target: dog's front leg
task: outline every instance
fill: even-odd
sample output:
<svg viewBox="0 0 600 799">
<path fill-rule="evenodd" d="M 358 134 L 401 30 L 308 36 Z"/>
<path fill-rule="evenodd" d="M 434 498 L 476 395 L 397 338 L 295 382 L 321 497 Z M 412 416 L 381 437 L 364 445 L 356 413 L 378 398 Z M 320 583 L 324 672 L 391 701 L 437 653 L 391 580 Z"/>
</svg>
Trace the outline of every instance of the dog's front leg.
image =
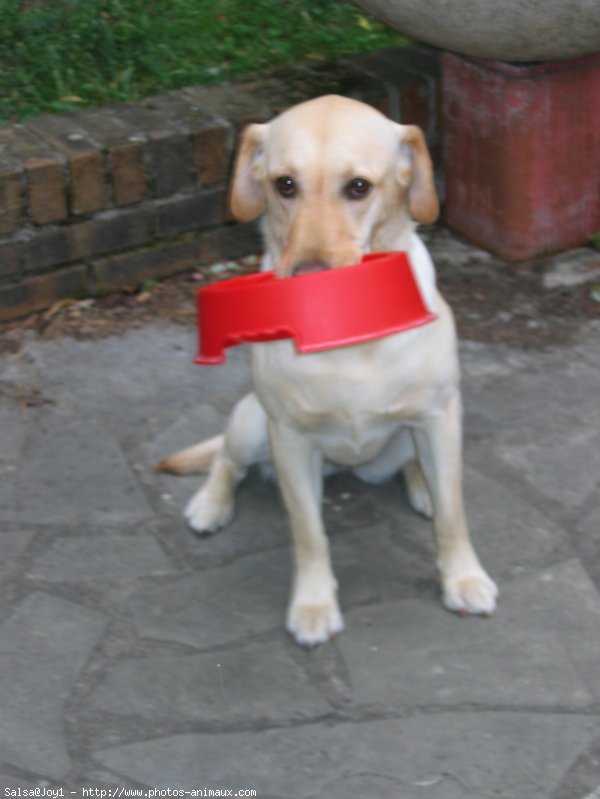
<svg viewBox="0 0 600 799">
<path fill-rule="evenodd" d="M 343 629 L 343 622 L 337 601 L 337 584 L 331 568 L 328 543 L 321 515 L 323 468 L 323 457 L 317 446 L 307 437 L 296 431 L 277 422 L 270 422 L 269 427 L 272 454 L 284 503 L 290 519 L 294 554 L 294 573 L 291 598 L 287 618 L 287 627 L 298 643 L 311 646 L 324 642 Z"/>
<path fill-rule="evenodd" d="M 414 436 L 420 462 L 428 482 L 432 498 L 434 514 L 434 528 L 437 550 L 437 562 L 441 577 L 444 605 L 449 609 L 460 613 L 489 614 L 495 610 L 498 592 L 495 584 L 482 567 L 471 542 L 464 510 L 462 490 L 462 441 L 460 395 L 456 392 L 443 410 L 437 412 L 426 419 L 423 425 L 415 429 Z"/>
</svg>

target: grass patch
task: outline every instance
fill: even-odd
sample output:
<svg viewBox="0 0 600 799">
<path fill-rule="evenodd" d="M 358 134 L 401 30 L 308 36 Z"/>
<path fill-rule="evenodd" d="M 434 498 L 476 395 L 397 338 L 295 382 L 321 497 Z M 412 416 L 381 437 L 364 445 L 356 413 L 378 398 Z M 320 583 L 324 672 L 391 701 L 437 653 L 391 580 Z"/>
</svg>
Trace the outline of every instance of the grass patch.
<svg viewBox="0 0 600 799">
<path fill-rule="evenodd" d="M 314 58 L 333 58 L 349 52 L 362 52 L 393 44 L 403 43 L 407 40 L 343 0 L 151 0 L 0 0 L 0 125 L 44 111 L 59 112 L 80 107 L 136 99 L 155 93 L 193 84 L 207 83 Z"/>
</svg>

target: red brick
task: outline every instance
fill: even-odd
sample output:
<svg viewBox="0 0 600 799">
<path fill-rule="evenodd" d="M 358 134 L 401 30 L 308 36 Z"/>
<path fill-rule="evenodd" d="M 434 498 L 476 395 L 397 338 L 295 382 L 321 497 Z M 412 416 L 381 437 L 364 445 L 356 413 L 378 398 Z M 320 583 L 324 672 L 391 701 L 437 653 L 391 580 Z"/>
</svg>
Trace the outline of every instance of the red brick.
<svg viewBox="0 0 600 799">
<path fill-rule="evenodd" d="M 31 278 L 18 284 L 0 286 L 0 321 L 6 321 L 19 318 L 48 307 L 58 300 L 72 297 L 77 298 L 86 296 L 88 292 L 87 269 L 83 266 L 78 266 L 65 270 Z"/>
<path fill-rule="evenodd" d="M 262 121 L 273 117 L 294 105 L 319 94 L 334 93 L 340 93 L 336 75 L 333 85 L 330 80 L 325 86 L 321 74 L 316 75 L 304 65 L 298 73 L 287 71 L 285 81 L 280 79 L 273 75 L 241 80 L 236 83 L 236 89 L 245 96 L 253 98 L 253 108 L 261 108 Z M 225 105 L 221 113 L 228 117 Z M 267 113 L 262 114 L 262 109 L 266 106 Z"/>
<path fill-rule="evenodd" d="M 29 238 L 24 247 L 24 267 L 29 272 L 38 272 L 54 268 L 60 265 L 145 245 L 152 240 L 154 233 L 154 216 L 150 210 L 141 208 L 118 212 L 110 212 L 86 221 L 39 231 Z"/>
<path fill-rule="evenodd" d="M 13 167 L 10 166 L 0 172 L 0 235 L 12 232 L 19 224 L 21 216 L 22 195 L 21 180 L 21 171 L 17 166 Z"/>
<path fill-rule="evenodd" d="M 394 47 L 380 50 L 370 54 L 348 56 L 335 63 L 347 70 L 347 75 L 340 74 L 341 89 L 340 93 L 345 94 L 351 88 L 351 95 L 373 106 L 394 120 L 399 122 L 418 125 L 427 130 L 428 117 L 423 108 L 422 97 L 426 104 L 429 94 L 434 91 L 439 71 L 439 56 L 432 51 L 423 51 L 415 47 Z"/>
<path fill-rule="evenodd" d="M 21 163 L 33 158 L 43 158 L 56 157 L 52 150 L 39 136 L 25 128 L 23 123 L 0 127 L 0 149 L 3 163 L 7 161 L 13 164 L 17 162 Z"/>
<path fill-rule="evenodd" d="M 84 109 L 69 116 L 80 129 L 85 130 L 87 140 L 96 144 L 103 152 L 107 151 L 112 147 L 126 142 L 133 131 L 118 117 L 119 104 L 94 108 Z"/>
<path fill-rule="evenodd" d="M 114 118 L 128 131 L 127 140 L 132 141 L 146 142 L 151 133 L 174 134 L 181 132 L 181 127 L 170 116 L 161 114 L 151 108 L 151 103 L 146 101 L 142 103 L 123 103 L 107 106 L 103 110 Z"/>
<path fill-rule="evenodd" d="M 164 197 L 191 186 L 194 182 L 191 141 L 185 129 L 171 114 L 157 112 L 153 107 L 157 104 L 150 98 L 139 104 L 124 104 L 110 107 L 111 112 L 115 114 L 121 122 L 129 127 L 132 136 L 137 140 L 144 141 L 147 155 L 148 178 L 153 196 Z"/>
<path fill-rule="evenodd" d="M 17 274 L 19 270 L 19 262 L 17 246 L 14 242 L 9 241 L 0 244 L 0 278 Z"/>
<path fill-rule="evenodd" d="M 219 188 L 206 190 L 195 194 L 170 198 L 158 204 L 156 211 L 157 235 L 162 238 L 177 235 L 184 232 L 219 225 L 224 219 L 225 191 Z"/>
<path fill-rule="evenodd" d="M 149 149 L 154 180 L 154 189 L 156 197 L 164 197 L 175 193 L 191 185 L 193 181 L 193 165 L 190 138 L 183 133 L 152 132 L 149 137 Z"/>
<path fill-rule="evenodd" d="M 61 221 L 67 218 L 68 213 L 63 169 L 60 163 L 54 159 L 46 158 L 31 158 L 26 163 L 29 203 L 29 211 L 34 222 L 41 225 Z"/>
<path fill-rule="evenodd" d="M 241 224 L 233 223 L 222 226 L 217 233 L 217 247 L 218 257 L 225 259 L 233 259 L 262 252 L 263 246 L 263 241 L 259 225 L 256 221 Z"/>
<path fill-rule="evenodd" d="M 109 159 L 113 188 L 113 193 L 115 205 L 122 206 L 139 202 L 146 196 L 147 188 L 146 168 L 144 160 L 142 147 L 137 143 L 131 142 L 111 148 Z"/>
<path fill-rule="evenodd" d="M 63 168 L 63 159 L 43 140 L 35 132 L 31 131 L 21 124 L 0 128 L 0 148 L 7 159 L 25 166 L 25 180 L 28 206 L 25 210 L 36 224 L 44 224 L 63 220 L 67 217 L 66 186 Z"/>
<path fill-rule="evenodd" d="M 424 82 L 429 78 L 438 79 L 440 74 L 440 56 L 437 50 L 424 46 L 414 45 L 409 47 L 391 47 L 382 49 L 370 54 L 351 57 L 354 68 L 380 81 L 397 83 L 399 78 L 405 76 L 412 83 L 415 79 Z"/>
<path fill-rule="evenodd" d="M 144 107 L 158 113 L 163 121 L 167 120 L 173 128 L 189 135 L 202 131 L 220 127 L 226 130 L 230 129 L 226 119 L 207 107 L 206 103 L 197 101 L 190 89 L 173 92 L 169 92 L 147 98 L 144 102 Z"/>
<path fill-rule="evenodd" d="M 26 121 L 25 127 L 38 136 L 44 142 L 59 153 L 67 160 L 70 177 L 70 209 L 72 214 L 82 214 L 93 213 L 106 207 L 106 189 L 103 160 L 92 137 L 77 121 L 76 114 L 56 115 L 44 114 Z"/>
<path fill-rule="evenodd" d="M 193 159 L 197 182 L 203 185 L 208 186 L 227 180 L 232 153 L 232 148 L 229 142 L 229 135 L 227 130 L 221 127 L 217 127 L 193 134 Z"/>
<path fill-rule="evenodd" d="M 400 96 L 399 100 L 400 110 L 400 121 L 404 124 L 418 125 L 426 134 L 430 126 L 428 88 L 425 84 L 413 83 L 415 84 L 404 85 L 400 87 Z"/>
<path fill-rule="evenodd" d="M 397 111 L 398 105 L 397 90 L 393 87 L 387 87 L 387 92 L 383 88 L 379 86 L 379 90 L 367 92 L 361 96 L 362 101 L 367 103 L 385 115 L 395 120 L 395 122 L 398 115 Z"/>
<path fill-rule="evenodd" d="M 76 215 L 87 214 L 101 210 L 106 207 L 106 187 L 103 160 L 101 154 L 95 150 L 89 150 L 71 157 L 69 162 L 71 183 L 71 212 Z"/>
<path fill-rule="evenodd" d="M 85 242 L 90 257 L 119 251 L 147 245 L 154 237 L 155 231 L 155 223 L 154 214 L 151 209 L 143 207 L 137 207 L 125 210 L 108 212 L 100 217 L 90 220 L 86 224 Z"/>
<path fill-rule="evenodd" d="M 209 110 L 220 118 L 228 120 L 234 126 L 234 130 L 237 134 L 248 124 L 254 122 L 262 122 L 272 117 L 272 108 L 261 98 L 250 94 L 237 88 L 224 85 L 206 87 L 188 87 L 181 92 L 200 107 Z"/>
<path fill-rule="evenodd" d="M 119 105 L 96 109 L 87 109 L 74 115 L 75 120 L 98 146 L 107 159 L 112 185 L 114 203 L 119 207 L 139 202 L 144 199 L 147 193 L 147 179 L 143 145 L 136 135 L 137 128 L 131 125 L 119 115 Z"/>
<path fill-rule="evenodd" d="M 110 257 L 93 263 L 92 267 L 96 293 L 106 293 L 118 290 L 125 284 L 136 285 L 147 279 L 156 279 L 186 271 L 190 271 L 213 260 L 215 254 L 212 236 L 208 234 L 207 236 L 188 238 L 182 241 L 165 243 L 152 249 L 146 249 Z"/>
<path fill-rule="evenodd" d="M 233 142 L 232 130 L 226 121 L 216 113 L 208 108 L 205 102 L 199 102 L 191 90 L 186 90 L 158 95 L 147 99 L 144 105 L 160 113 L 161 117 L 169 119 L 187 135 L 191 137 L 193 152 L 192 157 L 197 181 L 206 186 L 224 181 L 227 177 Z"/>
<path fill-rule="evenodd" d="M 52 227 L 35 233 L 23 244 L 24 260 L 24 267 L 27 272 L 37 272 L 79 259 L 82 255 L 77 249 L 72 240 L 73 236 L 73 227 Z"/>
</svg>

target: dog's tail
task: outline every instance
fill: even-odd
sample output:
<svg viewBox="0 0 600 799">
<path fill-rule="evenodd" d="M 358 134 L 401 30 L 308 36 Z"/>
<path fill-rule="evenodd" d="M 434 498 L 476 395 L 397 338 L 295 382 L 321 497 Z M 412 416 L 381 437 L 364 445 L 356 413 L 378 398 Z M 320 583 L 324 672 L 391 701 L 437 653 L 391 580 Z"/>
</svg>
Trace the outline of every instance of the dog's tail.
<svg viewBox="0 0 600 799">
<path fill-rule="evenodd" d="M 224 435 L 218 435 L 214 437 L 187 448 L 174 453 L 162 460 L 156 467 L 156 472 L 167 472 L 177 474 L 187 474 L 205 471 L 209 469 L 215 456 L 222 448 L 224 439 Z"/>
</svg>

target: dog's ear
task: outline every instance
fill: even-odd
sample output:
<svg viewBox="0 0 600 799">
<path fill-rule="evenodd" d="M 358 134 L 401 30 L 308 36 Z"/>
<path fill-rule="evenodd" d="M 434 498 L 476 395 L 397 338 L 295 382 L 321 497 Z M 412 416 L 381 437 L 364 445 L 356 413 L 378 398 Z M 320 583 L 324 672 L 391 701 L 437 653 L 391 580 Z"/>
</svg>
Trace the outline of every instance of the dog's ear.
<svg viewBox="0 0 600 799">
<path fill-rule="evenodd" d="M 403 187 L 407 188 L 409 210 L 411 215 L 415 220 L 424 224 L 430 224 L 437 219 L 439 212 L 439 204 L 433 176 L 433 168 L 431 159 L 423 133 L 419 127 L 412 125 L 404 125 L 394 124 L 400 140 L 401 154 L 397 175 L 399 181 Z"/>
<path fill-rule="evenodd" d="M 241 137 L 236 158 L 230 195 L 230 207 L 234 216 L 238 221 L 245 222 L 253 220 L 265 210 L 265 197 L 261 179 L 264 172 L 264 144 L 269 124 L 251 124 L 244 129 Z"/>
</svg>

